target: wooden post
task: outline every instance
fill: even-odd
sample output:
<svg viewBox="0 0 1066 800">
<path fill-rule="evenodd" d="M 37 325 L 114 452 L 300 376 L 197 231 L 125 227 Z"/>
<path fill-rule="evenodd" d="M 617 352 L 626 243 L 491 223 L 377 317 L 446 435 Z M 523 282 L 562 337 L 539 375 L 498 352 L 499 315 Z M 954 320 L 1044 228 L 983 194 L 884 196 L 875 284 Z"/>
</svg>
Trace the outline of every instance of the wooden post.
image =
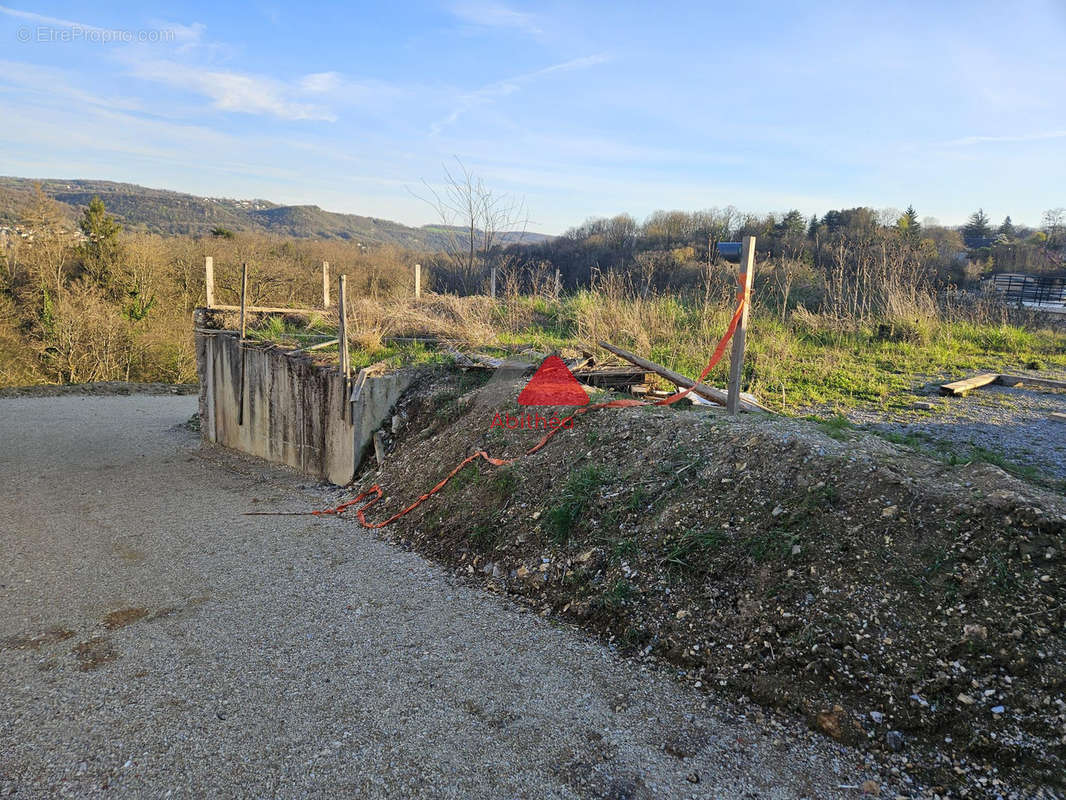
<svg viewBox="0 0 1066 800">
<path fill-rule="evenodd" d="M 755 236 L 745 236 L 742 242 L 739 283 L 744 297 L 744 303 L 739 322 L 733 336 L 730 364 L 730 374 L 728 387 L 727 410 L 730 415 L 738 415 L 741 387 L 741 382 L 746 342 L 746 334 L 750 304 L 750 293 L 753 279 L 755 252 Z"/>
<path fill-rule="evenodd" d="M 244 420 L 245 386 L 246 367 L 245 358 L 246 317 L 247 297 L 248 270 L 246 261 L 242 265 L 242 277 L 239 320 L 240 334 L 239 342 L 240 356 L 240 370 L 238 420 L 238 425 L 243 425 Z"/>
<path fill-rule="evenodd" d="M 497 270 L 495 266 L 492 266 L 490 274 L 490 293 L 491 299 L 495 300 L 497 296 Z"/>
<path fill-rule="evenodd" d="M 416 300 L 420 298 L 421 292 L 421 264 L 414 264 L 414 294 Z"/>
<path fill-rule="evenodd" d="M 323 260 L 322 265 L 322 285 L 323 307 L 324 309 L 328 309 L 330 304 L 330 288 L 329 267 L 329 263 Z"/>
<path fill-rule="evenodd" d="M 342 418 L 346 421 L 350 420 L 351 401 L 349 396 L 350 388 L 350 365 L 346 310 L 346 275 L 340 275 L 339 280 L 338 311 L 339 323 L 338 335 L 339 373 L 342 378 Z"/>
<path fill-rule="evenodd" d="M 555 300 L 559 298 L 561 291 L 561 273 L 558 267 L 555 271 L 554 296 Z"/>
<path fill-rule="evenodd" d="M 213 308 L 215 303 L 214 284 L 214 278 L 213 257 L 209 256 L 205 256 L 205 281 L 206 303 L 207 308 Z"/>
</svg>

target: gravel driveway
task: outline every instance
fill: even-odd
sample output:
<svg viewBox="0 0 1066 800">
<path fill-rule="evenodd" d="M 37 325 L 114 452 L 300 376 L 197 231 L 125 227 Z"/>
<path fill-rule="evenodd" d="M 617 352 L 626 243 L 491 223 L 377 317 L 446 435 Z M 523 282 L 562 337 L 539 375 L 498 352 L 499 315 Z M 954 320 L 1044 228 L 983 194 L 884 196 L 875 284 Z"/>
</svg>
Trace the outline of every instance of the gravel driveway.
<svg viewBox="0 0 1066 800">
<path fill-rule="evenodd" d="M 197 435 L 180 426 L 196 410 L 195 396 L 0 398 L 0 742 L 0 796 L 488 798 L 732 798 L 859 797 L 858 790 L 836 788 L 881 779 L 857 751 L 846 750 L 792 722 L 764 716 L 756 707 L 684 688 L 668 676 L 626 661 L 574 629 L 560 628 L 463 583 L 421 557 L 386 544 L 344 519 L 240 516 L 251 508 L 311 508 L 327 499 L 325 492 L 286 472 L 200 445 Z"/>
</svg>

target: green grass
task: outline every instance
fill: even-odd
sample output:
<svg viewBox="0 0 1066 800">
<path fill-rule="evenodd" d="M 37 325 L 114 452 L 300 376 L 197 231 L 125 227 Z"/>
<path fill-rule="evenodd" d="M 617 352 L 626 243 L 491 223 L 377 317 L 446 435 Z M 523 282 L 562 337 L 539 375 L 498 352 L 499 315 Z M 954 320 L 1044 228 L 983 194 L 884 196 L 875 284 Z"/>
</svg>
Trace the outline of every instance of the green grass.
<svg viewBox="0 0 1066 800">
<path fill-rule="evenodd" d="M 694 528 L 690 528 L 674 538 L 667 540 L 668 545 L 663 557 L 663 562 L 667 567 L 687 572 L 696 571 L 707 565 L 706 559 L 719 551 L 726 541 L 726 533 L 717 529 L 706 530 Z"/>
<path fill-rule="evenodd" d="M 578 469 L 571 473 L 563 487 L 558 503 L 548 509 L 546 516 L 546 524 L 550 538 L 557 544 L 565 544 L 569 539 L 572 531 L 581 518 L 592 498 L 605 481 L 605 473 L 601 467 L 593 465 Z"/>
</svg>

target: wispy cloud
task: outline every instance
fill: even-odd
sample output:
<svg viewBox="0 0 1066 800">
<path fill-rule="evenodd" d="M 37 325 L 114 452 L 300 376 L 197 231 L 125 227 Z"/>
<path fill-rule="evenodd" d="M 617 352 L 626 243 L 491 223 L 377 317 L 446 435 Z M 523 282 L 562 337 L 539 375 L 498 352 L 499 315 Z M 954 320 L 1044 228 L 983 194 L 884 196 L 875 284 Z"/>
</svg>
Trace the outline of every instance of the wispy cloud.
<svg viewBox="0 0 1066 800">
<path fill-rule="evenodd" d="M 987 143 L 1016 143 L 1066 138 L 1066 130 L 1058 130 L 1026 134 L 993 136 L 969 136 L 948 141 L 943 144 L 950 147 L 970 146 Z"/>
<path fill-rule="evenodd" d="M 437 135 L 446 127 L 456 122 L 463 114 L 477 107 L 486 105 L 500 98 L 516 93 L 524 86 L 538 79 L 552 74 L 584 69 L 609 61 L 609 57 L 603 54 L 597 54 L 573 59 L 520 75 L 494 82 L 474 91 L 465 93 L 459 95 L 455 106 L 448 116 L 431 124 L 431 135 Z"/>
<path fill-rule="evenodd" d="M 485 28 L 516 30 L 529 35 L 539 35 L 543 32 L 534 15 L 513 9 L 501 3 L 485 2 L 461 2 L 452 6 L 451 10 L 454 15 L 466 23 Z"/>
<path fill-rule="evenodd" d="M 131 66 L 131 74 L 137 77 L 193 92 L 208 97 L 214 108 L 224 111 L 271 115 L 287 120 L 336 120 L 335 113 L 321 105 L 303 101 L 300 97 L 301 92 L 315 91 L 297 84 L 291 84 L 268 77 L 187 65 L 170 60 L 138 61 Z M 311 85 L 324 83 L 319 75 L 311 77 Z"/>
</svg>

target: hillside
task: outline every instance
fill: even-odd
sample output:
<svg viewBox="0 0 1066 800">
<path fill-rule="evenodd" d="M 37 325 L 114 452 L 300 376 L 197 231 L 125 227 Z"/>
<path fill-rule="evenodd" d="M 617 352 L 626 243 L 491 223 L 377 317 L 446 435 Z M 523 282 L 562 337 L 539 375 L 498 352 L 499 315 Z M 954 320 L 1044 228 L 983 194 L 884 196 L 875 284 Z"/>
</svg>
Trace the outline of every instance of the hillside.
<svg viewBox="0 0 1066 800">
<path fill-rule="evenodd" d="M 111 181 L 41 179 L 40 183 L 45 193 L 57 201 L 73 223 L 94 195 L 100 196 L 110 212 L 118 218 L 126 229 L 171 235 L 203 235 L 218 227 L 237 232 L 259 232 L 299 238 L 339 239 L 371 244 L 393 244 L 414 249 L 435 250 L 444 246 L 447 237 L 440 226 L 412 227 L 384 219 L 326 211 L 314 205 L 287 206 L 261 199 L 211 198 Z M 37 179 L 0 176 L 0 225 L 17 222 L 20 208 L 28 201 Z M 506 242 L 540 243 L 550 238 L 542 234 L 507 232 L 500 237 Z"/>
</svg>

